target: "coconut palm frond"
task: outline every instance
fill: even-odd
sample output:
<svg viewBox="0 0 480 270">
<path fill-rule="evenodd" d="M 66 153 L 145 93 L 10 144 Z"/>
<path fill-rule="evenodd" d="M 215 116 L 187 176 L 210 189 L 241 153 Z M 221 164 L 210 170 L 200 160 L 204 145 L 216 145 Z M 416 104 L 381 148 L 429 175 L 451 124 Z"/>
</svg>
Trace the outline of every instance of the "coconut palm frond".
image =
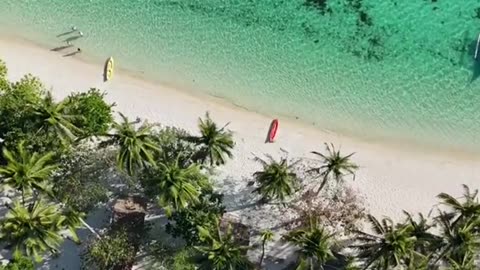
<svg viewBox="0 0 480 270">
<path fill-rule="evenodd" d="M 204 119 L 199 118 L 199 122 L 198 127 L 200 131 L 200 136 L 189 136 L 185 138 L 186 140 L 196 144 L 199 148 L 194 158 L 204 164 L 207 163 L 211 166 L 217 165 L 217 166 L 225 164 L 227 162 L 227 158 L 233 158 L 233 154 L 232 151 L 235 145 L 233 138 L 233 134 L 230 130 L 226 129 L 229 124 L 229 122 L 221 128 L 218 128 L 215 122 L 210 117 L 209 113 L 207 112 Z"/>
<path fill-rule="evenodd" d="M 270 161 L 266 161 L 257 157 L 254 159 L 262 164 L 263 170 L 253 173 L 254 181 L 257 185 L 257 187 L 253 192 L 260 194 L 262 197 L 261 201 L 268 201 L 277 199 L 283 202 L 290 196 L 293 195 L 299 183 L 299 180 L 296 174 L 292 171 L 292 167 L 286 158 L 283 158 L 278 161 L 274 160 L 271 156 L 266 156 Z"/>
<path fill-rule="evenodd" d="M 330 179 L 331 178 L 337 182 L 337 184 L 343 182 L 344 177 L 348 175 L 352 175 L 353 180 L 355 180 L 355 174 L 359 167 L 359 166 L 352 162 L 351 157 L 356 153 L 351 153 L 345 156 L 342 155 L 339 150 L 336 150 L 334 145 L 325 143 L 326 154 L 315 151 L 310 152 L 320 157 L 320 166 L 309 169 L 307 172 L 312 172 L 316 173 L 321 180 L 322 180 L 317 190 L 316 195 L 318 195 L 325 186 Z"/>
</svg>

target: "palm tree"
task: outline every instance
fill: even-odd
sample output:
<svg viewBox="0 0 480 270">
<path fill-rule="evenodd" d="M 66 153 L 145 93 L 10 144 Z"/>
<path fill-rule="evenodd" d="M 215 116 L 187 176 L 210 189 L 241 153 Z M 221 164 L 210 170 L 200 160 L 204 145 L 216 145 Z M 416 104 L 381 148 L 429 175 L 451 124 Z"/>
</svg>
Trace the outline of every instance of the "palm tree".
<svg viewBox="0 0 480 270">
<path fill-rule="evenodd" d="M 116 122 L 113 125 L 114 133 L 104 135 L 111 138 L 101 143 L 102 147 L 109 145 L 114 145 L 120 147 L 116 157 L 117 166 L 122 170 L 127 172 L 131 177 L 137 169 L 141 169 L 148 165 L 153 166 L 155 165 L 153 154 L 160 150 L 154 141 L 151 134 L 152 126 L 148 125 L 145 123 L 136 130 L 135 125 L 138 121 L 132 122 L 131 123 L 127 117 L 120 113 L 122 120 L 121 124 Z"/>
<path fill-rule="evenodd" d="M 415 246 L 415 250 L 421 254 L 425 254 L 426 255 L 434 253 L 443 240 L 439 237 L 431 232 L 430 231 L 434 226 L 434 224 L 429 222 L 420 212 L 418 215 L 418 221 L 409 213 L 407 211 L 403 211 L 407 218 L 405 223 L 410 225 L 412 227 L 412 231 L 411 235 L 416 238 Z"/>
<path fill-rule="evenodd" d="M 148 195 L 157 199 L 160 205 L 166 209 L 167 213 L 171 213 L 171 210 L 177 210 L 185 208 L 189 205 L 199 202 L 199 197 L 201 193 L 202 189 L 208 189 L 210 186 L 207 176 L 202 173 L 198 164 L 191 164 L 185 168 L 181 167 L 179 161 L 179 156 L 178 158 L 165 163 L 159 163 L 156 168 L 148 168 L 141 177 L 141 181 L 147 194 Z"/>
<path fill-rule="evenodd" d="M 14 254 L 23 254 L 34 257 L 37 262 L 41 261 L 43 253 L 48 251 L 54 253 L 58 252 L 58 248 L 63 241 L 61 232 L 66 229 L 65 216 L 61 214 L 60 210 L 56 205 L 46 204 L 42 200 L 38 200 L 28 208 L 15 201 L 13 207 L 8 206 L 10 210 L 1 222 L 0 229 L 0 238 L 13 246 Z M 73 237 L 77 238 L 75 231 L 73 231 Z"/>
<path fill-rule="evenodd" d="M 261 267 L 263 263 L 263 261 L 265 254 L 265 248 L 266 242 L 270 241 L 273 239 L 274 233 L 270 230 L 264 230 L 266 231 L 262 231 L 261 235 L 262 247 L 262 251 L 261 256 L 259 262 L 259 267 Z"/>
<path fill-rule="evenodd" d="M 66 102 L 57 103 L 54 101 L 51 93 L 47 92 L 46 96 L 41 104 L 34 107 L 34 114 L 38 116 L 40 121 L 38 131 L 48 133 L 54 134 L 58 136 L 62 143 L 67 143 L 72 141 L 76 138 L 75 133 L 81 134 L 82 130 L 75 126 L 73 123 L 76 119 L 83 117 L 79 115 L 73 115 L 67 114 L 65 110 Z"/>
<path fill-rule="evenodd" d="M 22 202 L 25 203 L 25 196 L 30 195 L 32 191 L 41 192 L 50 194 L 50 189 L 48 188 L 47 181 L 52 172 L 58 167 L 52 163 L 53 152 L 42 155 L 35 153 L 32 154 L 25 150 L 23 141 L 17 145 L 17 152 L 14 153 L 5 148 L 3 150 L 3 156 L 7 163 L 6 165 L 0 167 L 0 178 L 2 181 L 2 185 L 17 189 L 22 195 Z"/>
<path fill-rule="evenodd" d="M 35 268 L 34 263 L 31 258 L 22 255 L 17 254 L 17 255 L 12 257 L 8 264 L 1 267 L 0 268 L 0 269 L 5 270 L 34 270 Z"/>
<path fill-rule="evenodd" d="M 211 166 L 216 165 L 218 166 L 226 163 L 226 158 L 233 158 L 232 150 L 235 144 L 233 140 L 232 132 L 226 129 L 229 123 L 221 128 L 218 128 L 215 122 L 210 117 L 208 112 L 207 112 L 204 119 L 199 118 L 199 123 L 198 125 L 201 135 L 196 137 L 193 136 L 187 137 L 187 140 L 197 144 L 200 148 L 194 159 L 200 160 L 204 164 L 208 161 Z"/>
<path fill-rule="evenodd" d="M 458 200 L 452 196 L 446 193 L 441 193 L 437 196 L 441 201 L 442 204 L 451 208 L 453 210 L 446 215 L 451 221 L 453 226 L 457 225 L 459 222 L 463 222 L 466 220 L 468 220 L 480 218 L 480 204 L 477 197 L 478 193 L 478 189 L 471 192 L 467 185 L 463 185 L 464 193 L 462 197 L 465 201 L 463 203 Z"/>
<path fill-rule="evenodd" d="M 451 214 L 449 213 L 441 212 L 437 219 L 440 226 L 443 241 L 438 244 L 440 250 L 436 262 L 440 260 L 445 260 L 452 265 L 465 265 L 469 260 L 473 260 L 474 255 L 480 253 L 480 236 L 475 230 L 480 224 L 480 219 L 476 218 L 471 218 L 460 223 L 451 222 Z"/>
<path fill-rule="evenodd" d="M 360 243 L 352 246 L 352 247 L 358 249 L 358 258 L 364 261 L 364 269 L 368 269 L 371 265 L 375 265 L 375 269 L 382 269 L 387 270 L 408 263 L 416 253 L 415 248 L 416 239 L 413 235 L 413 227 L 409 224 L 398 224 L 395 226 L 390 218 L 384 218 L 381 222 L 371 215 L 367 216 L 375 235 L 359 231 L 355 231 L 359 236 L 355 239 Z"/>
<path fill-rule="evenodd" d="M 431 255 L 426 256 L 422 254 L 418 253 L 414 253 L 407 259 L 405 265 L 400 269 L 409 270 L 434 270 L 438 269 L 436 265 L 430 265 Z"/>
<path fill-rule="evenodd" d="M 475 263 L 475 254 L 465 254 L 461 261 L 457 261 L 453 259 L 449 258 L 447 258 L 449 266 L 451 266 L 447 269 L 452 270 L 476 270 L 478 269 Z"/>
<path fill-rule="evenodd" d="M 257 183 L 258 187 L 253 192 L 259 193 L 262 197 L 261 202 L 267 202 L 274 199 L 278 199 L 283 202 L 284 202 L 287 197 L 293 195 L 298 185 L 299 181 L 297 174 L 291 171 L 296 164 L 297 163 L 289 164 L 286 158 L 281 158 L 280 161 L 276 161 L 273 157 L 267 155 L 268 161 L 255 157 L 255 161 L 261 162 L 264 170 L 258 171 L 253 174 L 254 180 L 248 184 L 251 185 Z"/>
<path fill-rule="evenodd" d="M 309 226 L 307 228 L 297 229 L 290 232 L 284 236 L 284 240 L 288 241 L 298 247 L 299 259 L 297 269 L 323 269 L 323 266 L 329 261 L 336 258 L 335 257 L 332 251 L 333 244 L 332 239 L 333 235 L 328 233 L 323 227 L 319 226 L 317 220 L 311 217 Z"/>
<path fill-rule="evenodd" d="M 326 155 L 319 152 L 313 151 L 310 153 L 320 156 L 322 164 L 320 167 L 313 168 L 308 171 L 310 172 L 314 172 L 318 174 L 323 179 L 316 193 L 317 196 L 326 184 L 330 177 L 332 177 L 338 183 L 342 182 L 344 177 L 347 175 L 353 175 L 353 179 L 355 179 L 355 172 L 359 167 L 349 159 L 356 153 L 353 153 L 343 156 L 338 149 L 338 152 L 335 148 L 333 144 L 329 145 L 325 143 L 327 153 Z"/>
<path fill-rule="evenodd" d="M 235 241 L 231 225 L 229 225 L 224 235 L 221 233 L 218 220 L 217 222 L 217 228 L 212 232 L 204 228 L 198 227 L 202 239 L 206 242 L 206 245 L 193 247 L 200 253 L 200 256 L 194 257 L 194 261 L 199 265 L 199 270 L 235 270 L 239 269 L 244 270 L 254 270 L 254 265 L 247 258 L 244 254 L 249 247 L 239 246 Z"/>
<path fill-rule="evenodd" d="M 76 229 L 88 225 L 83 219 L 85 216 L 85 214 L 81 212 L 76 211 L 69 207 L 67 207 L 63 209 L 62 214 L 64 217 L 62 224 L 69 232 L 73 241 L 78 244 L 80 244 L 80 240 L 78 237 L 76 233 Z M 97 236 L 96 232 L 92 232 Z"/>
</svg>

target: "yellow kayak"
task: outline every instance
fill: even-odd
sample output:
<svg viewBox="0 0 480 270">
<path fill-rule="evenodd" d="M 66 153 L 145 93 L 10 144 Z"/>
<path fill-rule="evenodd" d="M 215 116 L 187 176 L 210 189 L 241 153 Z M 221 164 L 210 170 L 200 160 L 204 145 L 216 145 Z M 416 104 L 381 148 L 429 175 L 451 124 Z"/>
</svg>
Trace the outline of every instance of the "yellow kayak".
<svg viewBox="0 0 480 270">
<path fill-rule="evenodd" d="M 114 61 L 112 57 L 111 57 L 109 58 L 108 58 L 105 64 L 105 67 L 104 80 L 107 81 L 111 80 L 113 76 L 114 70 Z"/>
</svg>

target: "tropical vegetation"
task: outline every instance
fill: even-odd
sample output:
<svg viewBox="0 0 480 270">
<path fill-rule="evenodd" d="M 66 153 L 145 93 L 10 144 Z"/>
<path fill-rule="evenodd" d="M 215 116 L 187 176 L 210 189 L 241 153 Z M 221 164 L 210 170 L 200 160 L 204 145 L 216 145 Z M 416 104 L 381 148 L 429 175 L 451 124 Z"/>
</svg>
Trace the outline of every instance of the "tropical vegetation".
<svg viewBox="0 0 480 270">
<path fill-rule="evenodd" d="M 263 169 L 253 174 L 254 180 L 248 184 L 252 185 L 256 184 L 258 186 L 252 191 L 261 195 L 260 202 L 268 202 L 277 199 L 283 203 L 288 197 L 293 195 L 298 188 L 299 180 L 295 172 L 292 170 L 295 163 L 289 165 L 287 159 L 283 157 L 280 161 L 276 161 L 272 156 L 267 156 L 268 160 L 267 161 L 257 157 L 254 159 L 262 164 Z"/>
<path fill-rule="evenodd" d="M 286 269 L 403 269 L 452 269 L 471 270 L 479 268 L 480 240 L 480 205 L 477 190 L 464 185 L 463 197 L 455 197 L 447 193 L 438 194 L 439 202 L 428 215 L 406 212 L 403 220 L 395 221 L 387 217 L 378 218 L 368 214 L 364 208 L 358 206 L 356 197 L 346 191 L 345 180 L 349 175 L 354 179 L 359 166 L 354 161 L 354 153 L 344 155 L 332 144 L 326 144 L 325 152 L 311 152 L 320 158 L 311 166 L 283 157 L 276 159 L 270 156 L 265 159 L 255 158 L 260 166 L 245 182 L 256 197 L 250 207 L 261 208 L 268 202 L 279 202 L 268 206 L 283 213 L 296 213 L 294 218 L 274 228 L 259 228 L 242 224 L 242 218 L 236 221 L 229 220 L 233 207 L 224 203 L 225 194 L 215 184 L 219 176 L 214 169 L 227 164 L 233 156 L 235 144 L 233 132 L 225 126 L 217 126 L 208 113 L 200 119 L 196 136 L 182 129 L 139 120 L 133 121 L 121 113 L 113 114 L 114 105 L 106 102 L 104 93 L 97 89 L 73 94 L 62 100 L 56 100 L 36 77 L 26 76 L 15 83 L 8 81 L 6 65 L 0 64 L 0 189 L 13 200 L 5 200 L 5 215 L 0 218 L 0 240 L 11 253 L 10 261 L 0 269 L 32 269 L 51 255 L 61 255 L 61 246 L 67 239 L 83 246 L 83 264 L 88 269 L 130 269 L 140 253 L 160 257 L 165 269 L 186 270 L 200 269 L 217 270 L 232 270 L 261 269 L 270 263 L 267 244 L 280 238 L 292 248 L 295 264 Z M 146 206 L 129 216 L 133 209 L 126 203 L 122 214 L 114 206 L 110 224 L 101 230 L 91 227 L 84 218 L 97 209 L 107 210 L 105 203 L 125 195 L 143 197 Z M 76 232 L 83 226 L 90 231 L 88 240 L 80 238 Z M 163 235 L 151 227 L 155 219 L 162 220 Z M 158 235 L 162 235 L 161 252 L 148 248 L 157 244 Z M 362 229 L 362 222 L 369 224 L 370 228 Z M 334 185 L 337 192 L 327 192 Z M 270 217 L 264 212 L 263 220 Z M 250 242 L 256 236 L 255 245 Z M 312 175 L 313 181 L 306 181 Z"/>
</svg>

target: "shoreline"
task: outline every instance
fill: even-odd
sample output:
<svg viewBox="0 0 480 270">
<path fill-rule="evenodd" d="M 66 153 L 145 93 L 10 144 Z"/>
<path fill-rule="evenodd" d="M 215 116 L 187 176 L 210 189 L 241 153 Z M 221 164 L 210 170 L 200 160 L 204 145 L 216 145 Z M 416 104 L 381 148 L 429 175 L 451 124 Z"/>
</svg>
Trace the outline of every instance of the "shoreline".
<svg viewBox="0 0 480 270">
<path fill-rule="evenodd" d="M 17 80 L 28 73 L 38 76 L 48 89 L 52 89 L 55 98 L 63 98 L 73 91 L 86 91 L 93 86 L 107 93 L 106 100 L 117 104 L 116 108 L 131 118 L 138 117 L 163 124 L 177 126 L 192 132 L 196 131 L 197 119 L 208 110 L 213 118 L 220 126 L 231 121 L 229 127 L 234 133 L 234 138 L 237 143 L 234 153 L 234 159 L 228 163 L 219 175 L 222 180 L 228 179 L 234 182 L 236 191 L 245 189 L 246 181 L 259 166 L 252 159 L 252 154 L 259 155 L 270 154 L 276 158 L 282 155 L 282 149 L 288 152 L 290 158 L 312 158 L 309 152 L 313 150 L 323 151 L 324 142 L 333 143 L 345 153 L 357 152 L 352 159 L 361 166 L 356 181 L 348 182 L 364 196 L 367 209 L 376 216 L 386 215 L 395 219 L 401 215 L 401 210 L 428 212 L 436 202 L 435 196 L 441 192 L 448 192 L 454 195 L 461 195 L 461 184 L 467 184 L 473 189 L 480 188 L 480 158 L 474 155 L 441 150 L 431 151 L 409 144 L 388 144 L 353 138 L 303 124 L 293 119 L 281 118 L 277 142 L 273 144 L 263 143 L 272 118 L 234 105 L 222 99 L 192 95 L 187 91 L 181 91 L 169 86 L 147 81 L 123 70 L 116 72 L 111 82 L 103 83 L 102 76 L 103 66 L 77 57 L 63 57 L 59 54 L 32 42 L 17 38 L 10 39 L 2 35 L 0 39 L 0 58 L 7 63 L 10 79 Z"/>
<path fill-rule="evenodd" d="M 443 155 L 449 156 L 453 155 L 460 159 L 473 160 L 480 160 L 480 153 L 476 150 L 467 151 L 463 148 L 443 144 L 441 148 L 435 144 L 423 144 L 418 141 L 414 141 L 410 139 L 392 138 L 388 138 L 384 136 L 374 135 L 370 137 L 362 136 L 346 132 L 339 132 L 321 127 L 314 122 L 307 122 L 295 116 L 283 115 L 273 115 L 253 110 L 221 97 L 212 95 L 186 88 L 182 88 L 167 82 L 146 77 L 143 71 L 132 70 L 116 66 L 115 71 L 116 76 L 120 75 L 136 81 L 138 83 L 146 83 L 148 87 L 157 86 L 160 91 L 171 91 L 183 96 L 187 96 L 198 100 L 237 111 L 260 115 L 263 117 L 271 117 L 270 119 L 278 118 L 282 120 L 282 126 L 286 123 L 300 129 L 308 129 L 328 134 L 336 138 L 340 138 L 357 143 L 364 143 L 370 145 L 374 145 L 380 148 L 391 148 L 396 151 L 414 152 L 422 154 Z M 47 44 L 28 39 L 18 35 L 1 31 L 0 43 L 12 43 L 29 47 L 35 47 L 45 50 L 51 54 L 59 56 L 59 53 L 52 50 Z M 103 70 L 103 61 L 89 55 L 82 51 L 82 54 L 71 57 L 67 57 L 87 65 L 99 67 L 99 72 Z"/>
</svg>

